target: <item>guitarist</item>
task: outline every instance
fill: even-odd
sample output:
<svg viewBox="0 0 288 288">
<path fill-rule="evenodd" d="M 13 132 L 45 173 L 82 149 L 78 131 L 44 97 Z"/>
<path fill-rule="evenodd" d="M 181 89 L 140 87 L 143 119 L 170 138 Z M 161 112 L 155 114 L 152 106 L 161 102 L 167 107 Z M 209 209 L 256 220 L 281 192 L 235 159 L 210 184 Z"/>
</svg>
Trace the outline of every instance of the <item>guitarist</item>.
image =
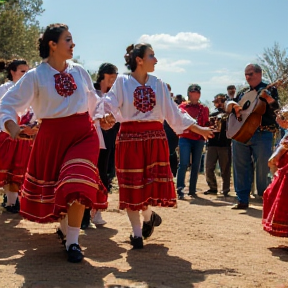
<svg viewBox="0 0 288 288">
<path fill-rule="evenodd" d="M 262 68 L 257 64 L 248 64 L 245 68 L 245 78 L 250 87 L 245 93 L 239 93 L 234 101 L 227 101 L 225 106 L 228 113 L 235 113 L 236 117 L 240 117 L 240 112 L 242 108 L 238 103 L 245 94 L 250 91 L 255 90 L 257 91 L 261 101 L 265 101 L 266 105 L 266 111 L 262 117 L 261 124 L 252 137 L 246 144 L 233 140 L 232 141 L 233 177 L 234 175 L 234 187 L 237 194 L 238 203 L 231 207 L 234 209 L 247 209 L 249 205 L 249 197 L 254 175 L 253 166 L 256 170 L 256 184 L 258 196 L 262 197 L 265 190 L 269 183 L 268 172 L 269 174 L 268 160 L 272 152 L 272 145 L 273 133 L 276 129 L 277 125 L 275 120 L 276 116 L 274 111 L 279 108 L 277 88 L 273 87 L 269 88 L 269 96 L 266 89 L 267 84 L 262 81 Z"/>
</svg>

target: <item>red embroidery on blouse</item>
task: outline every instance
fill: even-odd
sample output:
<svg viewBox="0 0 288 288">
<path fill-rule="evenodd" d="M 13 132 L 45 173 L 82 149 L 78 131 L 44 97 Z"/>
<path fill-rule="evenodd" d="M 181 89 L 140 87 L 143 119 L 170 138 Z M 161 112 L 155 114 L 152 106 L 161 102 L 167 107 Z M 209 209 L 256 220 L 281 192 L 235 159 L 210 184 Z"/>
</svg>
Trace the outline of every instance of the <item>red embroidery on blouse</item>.
<svg viewBox="0 0 288 288">
<path fill-rule="evenodd" d="M 134 92 L 134 103 L 133 103 L 137 110 L 142 111 L 140 112 L 145 113 L 152 110 L 156 104 L 156 98 L 155 93 L 150 86 L 140 86 L 136 88 Z"/>
<path fill-rule="evenodd" d="M 34 114 L 35 113 L 33 113 L 29 111 L 27 111 L 27 113 L 21 116 L 21 117 L 19 125 L 25 125 L 29 124 L 29 123 L 31 120 Z"/>
<path fill-rule="evenodd" d="M 77 88 L 77 86 L 72 75 L 68 73 L 63 72 L 63 73 L 56 74 L 54 75 L 55 81 L 55 88 L 58 94 L 62 96 L 63 97 L 71 96 Z"/>
</svg>

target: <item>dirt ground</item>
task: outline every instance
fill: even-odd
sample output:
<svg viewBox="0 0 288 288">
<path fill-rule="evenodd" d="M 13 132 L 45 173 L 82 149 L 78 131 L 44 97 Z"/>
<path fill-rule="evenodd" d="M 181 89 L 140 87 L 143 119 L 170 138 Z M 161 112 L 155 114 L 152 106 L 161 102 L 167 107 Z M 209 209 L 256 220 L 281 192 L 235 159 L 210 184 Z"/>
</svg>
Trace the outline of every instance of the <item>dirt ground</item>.
<svg viewBox="0 0 288 288">
<path fill-rule="evenodd" d="M 24 220 L 20 216 L 1 211 L 0 220 L 1 235 L 0 240 L 0 287 L 50 288 L 75 287 L 128 287 L 132 288 L 205 287 L 288 287 L 288 250 L 284 247 L 288 245 L 288 240 L 271 236 L 262 230 L 261 221 L 262 205 L 260 200 L 251 199 L 251 207 L 246 211 L 230 210 L 231 205 L 236 202 L 234 192 L 227 198 L 211 195 L 204 196 L 203 192 L 207 187 L 204 176 L 200 174 L 198 185 L 198 197 L 192 200 L 187 195 L 185 201 L 178 201 L 178 209 L 156 208 L 163 220 L 162 226 L 156 228 L 150 239 L 145 241 L 145 247 L 141 250 L 132 250 L 128 240 L 131 230 L 126 213 L 117 209 L 118 192 L 115 186 L 109 197 L 109 210 L 103 213 L 103 218 L 109 223 L 103 228 L 91 227 L 81 233 L 80 242 L 85 254 L 83 263 L 73 264 L 66 261 L 66 254 L 55 233 L 57 224 L 37 224 Z"/>
</svg>

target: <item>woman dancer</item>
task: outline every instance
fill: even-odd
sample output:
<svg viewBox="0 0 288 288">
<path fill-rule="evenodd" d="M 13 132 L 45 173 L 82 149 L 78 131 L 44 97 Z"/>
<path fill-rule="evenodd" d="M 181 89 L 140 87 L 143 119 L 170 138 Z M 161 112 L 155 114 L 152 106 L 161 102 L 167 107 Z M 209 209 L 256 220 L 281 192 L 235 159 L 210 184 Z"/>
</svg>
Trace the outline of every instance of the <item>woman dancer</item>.
<svg viewBox="0 0 288 288">
<path fill-rule="evenodd" d="M 191 130 L 202 135 L 206 138 L 214 136 L 209 128 L 203 128 L 197 125 L 195 120 L 186 113 L 181 113 L 172 99 L 165 83 L 148 73 L 154 71 L 154 67 L 157 62 L 153 48 L 148 44 L 138 44 L 127 47 L 125 56 L 126 66 L 132 71 L 131 75 L 119 75 L 106 97 L 106 101 L 113 111 L 115 116 L 118 112 L 121 123 L 116 142 L 116 153 L 115 158 L 116 170 L 119 186 L 119 203 L 120 209 L 126 209 L 133 229 L 133 234 L 130 238 L 133 249 L 143 248 L 143 239 L 152 235 L 155 226 L 159 226 L 162 220 L 160 216 L 151 210 L 151 206 L 176 207 L 176 194 L 169 162 L 169 148 L 163 126 L 164 118 L 179 135 L 185 130 Z M 144 220 L 142 230 L 141 227 L 139 210 L 141 210 Z"/>
<path fill-rule="evenodd" d="M 288 196 L 287 192 L 288 186 L 288 133 L 285 134 L 276 150 L 272 155 L 269 160 L 268 165 L 271 171 L 275 172 L 273 180 L 266 190 L 263 195 L 263 220 L 262 218 L 263 229 L 269 233 L 274 236 L 283 237 L 288 237 Z M 285 105 L 280 111 L 277 116 L 276 121 L 282 128 L 287 129 L 288 127 L 288 105 Z"/>
<path fill-rule="evenodd" d="M 6 133 L 2 131 L 0 133 L 0 185 L 3 189 L 5 194 L 3 206 L 8 212 L 15 213 L 19 212 L 18 190 L 23 182 L 31 150 L 32 142 L 33 140 L 27 135 L 26 140 L 25 138 L 14 140 Z M 29 69 L 27 62 L 22 59 L 15 59 L 11 61 L 0 60 L 0 72 L 5 72 L 8 81 L 0 86 L 0 99 Z M 21 126 L 29 123 L 33 115 L 34 114 L 29 111 L 20 118 L 18 118 L 18 122 Z"/>
<path fill-rule="evenodd" d="M 99 140 L 91 118 L 96 117 L 94 112 L 100 99 L 96 94 L 90 76 L 80 65 L 66 61 L 72 58 L 75 45 L 67 25 L 61 24 L 51 24 L 46 29 L 42 37 L 39 41 L 39 49 L 40 55 L 44 60 L 38 67 L 27 72 L 2 98 L 0 104 L 0 120 L 1 128 L 8 132 L 12 138 L 16 139 L 21 130 L 17 124 L 17 116 L 16 111 L 23 111 L 31 105 L 37 117 L 41 122 L 38 134 L 33 145 L 27 171 L 21 193 L 21 215 L 28 220 L 44 223 L 56 221 L 67 213 L 68 217 L 68 222 L 66 238 L 66 246 L 69 262 L 79 262 L 84 258 L 78 243 L 79 232 L 85 206 L 96 209 L 105 209 L 107 205 L 107 192 L 100 180 L 97 167 L 99 148 Z"/>
</svg>

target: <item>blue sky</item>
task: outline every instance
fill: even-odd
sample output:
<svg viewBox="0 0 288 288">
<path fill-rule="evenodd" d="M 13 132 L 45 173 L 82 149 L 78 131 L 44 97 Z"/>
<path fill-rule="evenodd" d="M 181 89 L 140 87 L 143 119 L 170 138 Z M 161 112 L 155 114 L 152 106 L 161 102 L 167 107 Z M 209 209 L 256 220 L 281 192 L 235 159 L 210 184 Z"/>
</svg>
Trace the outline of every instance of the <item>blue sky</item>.
<svg viewBox="0 0 288 288">
<path fill-rule="evenodd" d="M 202 90 L 201 100 L 210 102 L 217 93 L 225 93 L 227 85 L 231 84 L 240 85 L 245 83 L 244 72 L 245 65 L 257 59 L 257 55 L 261 55 L 265 49 L 273 46 L 275 42 L 279 42 L 281 49 L 288 48 L 288 0 L 158 0 L 148 0 L 144 1 L 132 0 L 43 0 L 43 7 L 45 11 L 39 19 L 41 27 L 58 22 L 67 24 L 76 44 L 74 56 L 78 56 L 83 63 L 85 68 L 91 71 L 96 71 L 102 62 L 110 62 L 116 65 L 121 73 L 125 72 L 124 59 L 125 49 L 130 43 L 148 42 L 153 46 L 158 62 L 154 74 L 172 86 L 172 93 L 186 95 L 187 87 L 192 83 L 201 84 Z"/>
</svg>

